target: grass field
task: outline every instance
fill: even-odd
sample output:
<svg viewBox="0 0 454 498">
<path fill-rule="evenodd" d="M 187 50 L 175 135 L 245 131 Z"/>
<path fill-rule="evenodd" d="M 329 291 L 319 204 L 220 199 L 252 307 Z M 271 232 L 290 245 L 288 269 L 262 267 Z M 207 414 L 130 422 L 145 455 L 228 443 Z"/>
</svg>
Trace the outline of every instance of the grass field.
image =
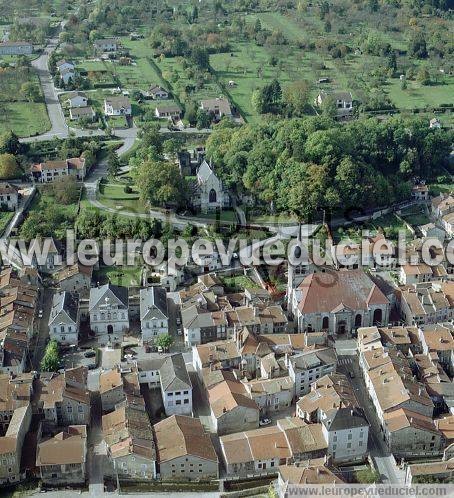
<svg viewBox="0 0 454 498">
<path fill-rule="evenodd" d="M 234 80 L 237 86 L 229 89 L 232 99 L 248 121 L 259 119 L 251 106 L 251 96 L 253 91 L 276 77 L 284 87 L 289 82 L 304 79 L 312 85 L 311 97 L 315 97 L 322 88 L 329 91 L 336 90 L 350 90 L 355 98 L 360 100 L 369 91 L 370 79 L 369 73 L 383 63 L 383 58 L 361 53 L 355 52 L 356 45 L 353 36 L 336 32 L 324 33 L 323 22 L 311 12 L 305 13 L 304 18 L 290 17 L 274 11 L 247 15 L 245 20 L 249 23 L 255 23 L 258 18 L 263 26 L 272 31 L 280 30 L 291 43 L 287 45 L 268 47 L 257 46 L 254 42 L 247 41 L 232 43 L 232 53 L 214 54 L 210 56 L 211 65 L 223 83 Z M 435 84 L 424 86 L 413 80 L 407 80 L 407 89 L 402 90 L 400 78 L 387 78 L 383 89 L 393 103 L 401 110 L 430 107 L 453 103 L 454 87 L 454 77 L 437 72 Z M 314 40 L 318 38 L 344 43 L 353 50 L 342 59 L 335 59 L 316 48 L 312 50 L 297 48 L 299 43 L 307 39 Z M 407 50 L 407 41 L 402 33 L 381 33 L 382 38 L 390 43 L 395 50 Z M 448 114 L 442 116 L 442 122 L 448 126 L 452 125 L 453 118 Z M 317 80 L 325 76 L 330 80 L 328 84 L 318 84 Z M 278 62 L 274 67 L 270 63 L 270 58 L 273 54 Z M 352 30 L 360 32 L 362 26 L 357 26 Z M 400 63 L 407 62 L 404 56 Z"/>
<path fill-rule="evenodd" d="M 133 186 L 133 192 L 129 194 L 124 192 L 124 184 L 111 183 L 107 184 L 101 183 L 98 198 L 99 202 L 100 202 L 107 207 L 118 209 L 120 215 L 122 210 L 126 210 L 131 212 L 144 213 L 148 212 L 148 210 L 144 204 L 139 199 L 139 195 L 136 189 Z"/>
<path fill-rule="evenodd" d="M 418 205 L 416 206 L 412 206 L 401 212 L 401 217 L 408 223 L 413 227 L 414 227 L 426 224 L 430 222 L 430 220 L 425 211 L 423 207 Z"/>
<path fill-rule="evenodd" d="M 9 103 L 2 103 L 2 112 L 0 112 L 0 133 L 7 131 L 12 130 L 20 137 L 25 137 L 44 133 L 50 129 L 51 125 L 48 117 L 46 108 L 44 103 L 14 102 Z"/>
<path fill-rule="evenodd" d="M 98 270 L 94 272 L 94 281 L 98 281 L 102 284 L 109 282 L 114 285 L 131 286 L 139 286 L 141 281 L 140 277 L 141 275 L 141 268 L 137 266 L 129 267 L 125 266 L 119 267 L 112 266 L 110 267 L 102 267 Z"/>
<path fill-rule="evenodd" d="M 47 113 L 46 107 L 44 103 L 28 102 L 21 94 L 20 90 L 23 83 L 30 82 L 38 86 L 39 82 L 37 75 L 31 69 L 25 68 L 9 68 L 0 71 L 0 133 L 7 131 L 12 130 L 20 137 L 25 137 L 38 134 L 43 133 L 49 130 L 51 126 Z"/>
</svg>

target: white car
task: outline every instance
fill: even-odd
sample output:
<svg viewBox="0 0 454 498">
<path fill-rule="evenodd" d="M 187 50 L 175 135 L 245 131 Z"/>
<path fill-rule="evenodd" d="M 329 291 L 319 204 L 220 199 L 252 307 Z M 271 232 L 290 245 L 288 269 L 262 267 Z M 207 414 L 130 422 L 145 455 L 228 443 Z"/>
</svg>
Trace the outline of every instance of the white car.
<svg viewBox="0 0 454 498">
<path fill-rule="evenodd" d="M 42 318 L 43 316 L 43 311 L 41 308 L 38 313 L 38 318 Z"/>
<path fill-rule="evenodd" d="M 182 329 L 180 328 L 177 329 L 177 334 L 180 336 L 184 335 L 183 334 Z"/>
<path fill-rule="evenodd" d="M 263 418 L 259 420 L 259 426 L 266 426 L 272 423 L 271 419 L 267 418 Z"/>
</svg>

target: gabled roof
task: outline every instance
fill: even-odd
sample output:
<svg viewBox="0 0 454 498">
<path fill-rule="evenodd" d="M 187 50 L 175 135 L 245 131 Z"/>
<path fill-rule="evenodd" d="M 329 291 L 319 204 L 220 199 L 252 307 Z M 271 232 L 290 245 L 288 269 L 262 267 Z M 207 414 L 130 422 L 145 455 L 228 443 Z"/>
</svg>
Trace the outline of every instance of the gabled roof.
<svg viewBox="0 0 454 498">
<path fill-rule="evenodd" d="M 192 457 L 196 457 L 217 462 L 218 460 L 215 450 L 210 437 L 205 431 L 199 419 L 186 416 L 174 415 L 158 423 L 154 427 L 155 437 L 157 445 L 157 459 L 160 463 L 172 460 L 175 458 L 188 456 Z"/>
<path fill-rule="evenodd" d="M 62 312 L 64 313 L 75 323 L 77 322 L 77 318 L 79 306 L 78 295 L 75 293 L 64 291 L 55 293 L 53 297 L 52 307 L 50 316 L 49 325 L 53 323 L 57 316 Z"/>
<path fill-rule="evenodd" d="M 165 288 L 154 286 L 140 290 L 140 321 L 146 318 L 151 319 L 168 319 L 167 295 Z"/>
<path fill-rule="evenodd" d="M 208 180 L 210 176 L 214 174 L 213 170 L 206 160 L 203 160 L 202 164 L 199 167 L 197 171 L 197 176 L 198 182 L 199 184 L 204 183 Z"/>
<path fill-rule="evenodd" d="M 109 283 L 95 288 L 90 288 L 89 311 L 90 311 L 102 301 L 108 299 L 123 305 L 123 306 L 128 307 L 128 289 L 124 287 L 116 286 Z"/>
<path fill-rule="evenodd" d="M 187 390 L 192 388 L 191 380 L 188 374 L 183 356 L 181 353 L 177 353 L 166 358 L 160 369 L 160 380 L 162 388 L 165 391 Z"/>
<path fill-rule="evenodd" d="M 346 307 L 353 310 L 366 310 L 372 305 L 386 305 L 390 302 L 378 287 L 366 274 L 363 270 L 342 270 L 334 273 L 313 273 L 307 276 L 300 285 L 301 295 L 301 299 L 298 307 L 302 313 L 317 313 L 322 312 L 329 313 L 339 311 Z"/>
</svg>

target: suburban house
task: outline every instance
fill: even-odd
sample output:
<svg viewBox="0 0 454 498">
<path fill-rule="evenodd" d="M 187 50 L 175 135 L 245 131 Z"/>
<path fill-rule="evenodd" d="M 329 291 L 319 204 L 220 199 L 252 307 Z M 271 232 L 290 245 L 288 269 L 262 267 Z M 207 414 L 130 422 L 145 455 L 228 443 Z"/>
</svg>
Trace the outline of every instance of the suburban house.
<svg viewBox="0 0 454 498">
<path fill-rule="evenodd" d="M 71 68 L 67 67 L 61 67 L 63 68 L 59 68 L 59 71 L 60 77 L 64 84 L 66 85 L 74 80 L 76 76 L 75 70 Z"/>
<path fill-rule="evenodd" d="M 1 182 L 0 185 L 0 211 L 3 210 L 14 211 L 17 209 L 19 202 L 19 196 L 18 187 L 15 186 L 9 183 L 5 183 Z"/>
<path fill-rule="evenodd" d="M 147 93 L 151 98 L 156 99 L 164 100 L 169 98 L 169 93 L 159 85 L 153 85 L 148 89 Z"/>
<path fill-rule="evenodd" d="M 218 458 L 209 434 L 204 429 L 199 419 L 180 415 L 172 415 L 172 416 L 154 425 L 153 429 L 156 443 L 157 463 L 157 472 L 162 480 L 204 480 L 217 479 L 219 475 L 218 466 Z"/>
<path fill-rule="evenodd" d="M 323 433 L 328 445 L 328 454 L 332 459 L 334 464 L 360 462 L 365 460 L 367 456 L 369 425 L 361 409 L 353 406 L 327 409 L 322 412 L 321 420 Z"/>
<path fill-rule="evenodd" d="M 78 294 L 65 291 L 61 292 L 56 292 L 53 296 L 52 306 L 49 318 L 49 334 L 51 339 L 56 341 L 62 345 L 77 345 L 80 319 L 79 310 L 79 298 Z"/>
<path fill-rule="evenodd" d="M 73 92 L 71 92 L 66 95 L 66 102 L 71 108 L 76 107 L 86 107 L 88 104 L 88 99 L 87 95 L 83 92 L 77 91 Z"/>
<path fill-rule="evenodd" d="M 141 479 L 150 480 L 156 478 L 156 452 L 152 429 L 146 410 L 127 404 L 118 408 L 112 412 L 102 417 L 102 429 L 105 442 L 107 446 L 107 454 L 110 465 L 105 469 L 105 473 L 115 478 L 128 479 Z"/>
<path fill-rule="evenodd" d="M 389 320 L 390 302 L 380 289 L 362 269 L 354 270 L 341 270 L 334 273 L 312 273 L 305 277 L 293 294 L 292 311 L 298 322 L 298 330 L 308 334 L 315 331 L 326 331 L 333 335 L 343 335 L 360 327 L 376 325 L 387 325 Z"/>
<path fill-rule="evenodd" d="M 277 425 L 227 435 L 220 437 L 221 455 L 228 475 L 244 477 L 250 474 L 275 474 L 278 466 L 326 456 L 327 444 L 323 434 L 321 424 L 308 424 L 297 418 L 278 419 Z"/>
<path fill-rule="evenodd" d="M 153 343 L 159 335 L 168 333 L 168 327 L 169 315 L 168 311 L 166 290 L 161 287 L 153 286 L 140 290 L 140 316 L 142 339 L 143 343 Z"/>
<path fill-rule="evenodd" d="M 56 62 L 56 67 L 59 72 L 66 71 L 70 71 L 74 72 L 75 70 L 75 64 L 72 62 L 65 59 L 61 59 Z"/>
<path fill-rule="evenodd" d="M 351 92 L 343 92 L 343 91 L 328 93 L 326 91 L 322 90 L 318 95 L 315 100 L 315 106 L 321 107 L 327 102 L 333 102 L 337 112 L 337 117 L 342 118 L 349 116 L 353 111 L 353 98 Z"/>
<path fill-rule="evenodd" d="M 102 38 L 104 39 L 99 39 L 94 41 L 93 45 L 96 51 L 99 52 L 114 52 L 118 50 L 119 46 L 119 41 L 114 38 Z"/>
<path fill-rule="evenodd" d="M 113 96 L 107 97 L 104 101 L 104 114 L 107 116 L 131 116 L 132 112 L 131 102 L 128 97 L 124 96 Z"/>
<path fill-rule="evenodd" d="M 90 289 L 89 307 L 90 327 L 93 332 L 100 343 L 104 344 L 121 342 L 125 331 L 129 330 L 129 315 L 128 310 L 129 304 L 128 289 L 125 287 L 116 286 L 109 283 L 101 286 Z"/>
<path fill-rule="evenodd" d="M 31 55 L 33 52 L 33 46 L 31 43 L 24 41 L 5 41 L 0 43 L 0 55 Z"/>
<path fill-rule="evenodd" d="M 43 420 L 45 424 L 51 428 L 72 425 L 90 425 L 91 394 L 87 387 L 87 376 L 88 372 L 86 367 L 76 367 L 78 368 L 68 369 L 61 373 L 41 373 L 35 384 L 36 407 L 38 414 L 43 414 Z"/>
<path fill-rule="evenodd" d="M 6 485 L 16 483 L 26 477 L 22 474 L 21 461 L 24 439 L 30 427 L 32 416 L 32 406 L 28 403 L 24 406 L 15 408 L 9 419 L 7 430 L 0 439 L 0 484 Z"/>
<path fill-rule="evenodd" d="M 204 213 L 228 207 L 230 206 L 230 197 L 222 182 L 215 173 L 211 166 L 204 160 L 197 170 L 196 178 L 196 182 L 193 189 L 193 194 L 191 202 L 194 208 Z"/>
<path fill-rule="evenodd" d="M 63 431 L 52 437 L 44 439 L 38 442 L 36 452 L 36 466 L 39 471 L 40 477 L 44 484 L 53 485 L 84 484 L 86 480 L 87 440 L 87 429 L 85 425 L 70 425 Z"/>
<path fill-rule="evenodd" d="M 93 270 L 93 266 L 85 266 L 77 262 L 77 263 L 65 267 L 58 271 L 56 278 L 60 289 L 64 291 L 82 293 L 89 290 L 91 287 L 91 282 Z"/>
<path fill-rule="evenodd" d="M 158 118 L 163 119 L 167 119 L 171 120 L 173 118 L 179 119 L 181 116 L 182 111 L 180 107 L 177 105 L 172 105 L 168 105 L 160 106 L 156 106 L 155 111 L 155 116 Z"/>
<path fill-rule="evenodd" d="M 226 434 L 238 431 L 244 429 L 256 429 L 259 425 L 260 410 L 257 404 L 250 396 L 245 386 L 239 380 L 229 378 L 211 386 L 207 391 L 207 395 L 211 414 L 211 425 L 218 435 Z"/>
<path fill-rule="evenodd" d="M 332 348 L 322 348 L 320 349 L 309 349 L 306 351 L 295 354 L 286 358 L 286 363 L 290 377 L 294 384 L 294 393 L 297 397 L 308 393 L 311 388 L 311 384 L 318 379 L 335 371 L 337 363 L 336 354 Z"/>
<path fill-rule="evenodd" d="M 192 415 L 192 384 L 188 373 L 182 353 L 178 353 L 170 356 L 166 357 L 159 371 L 160 379 L 161 392 L 165 411 L 167 416 L 176 415 Z"/>
<path fill-rule="evenodd" d="M 92 107 L 90 106 L 87 106 L 83 107 L 71 107 L 69 111 L 70 119 L 73 120 L 86 119 L 91 120 L 93 121 L 96 115 L 96 114 Z"/>
<path fill-rule="evenodd" d="M 200 103 L 200 109 L 201 109 L 210 114 L 211 114 L 216 121 L 220 120 L 224 116 L 228 117 L 232 117 L 232 110 L 228 99 L 224 98 L 215 98 L 213 99 L 202 100 Z"/>
<path fill-rule="evenodd" d="M 43 183 L 48 183 L 62 177 L 70 175 L 75 176 L 77 180 L 83 180 L 86 174 L 85 159 L 81 157 L 77 158 L 69 158 L 65 160 L 57 160 L 47 161 L 32 165 L 31 170 L 31 175 L 34 182 Z"/>
</svg>

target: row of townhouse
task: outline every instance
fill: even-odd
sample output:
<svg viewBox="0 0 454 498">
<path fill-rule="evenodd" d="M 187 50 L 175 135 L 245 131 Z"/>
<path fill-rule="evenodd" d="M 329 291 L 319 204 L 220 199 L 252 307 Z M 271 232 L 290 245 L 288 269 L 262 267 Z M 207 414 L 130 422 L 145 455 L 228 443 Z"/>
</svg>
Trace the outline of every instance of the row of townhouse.
<svg viewBox="0 0 454 498">
<path fill-rule="evenodd" d="M 0 484 L 16 483 L 24 479 L 26 470 L 36 469 L 43 482 L 50 485 L 61 484 L 84 483 L 86 478 L 86 426 L 90 421 L 91 399 L 87 386 L 87 370 L 82 367 L 70 369 L 63 373 L 37 373 L 6 374 L 0 375 L 0 391 L 1 395 L 0 412 L 3 436 L 0 440 Z M 30 456 L 35 454 L 36 448 L 36 461 L 29 462 Z M 59 428 L 66 427 L 62 432 Z"/>
<path fill-rule="evenodd" d="M 449 238 L 452 238 L 454 235 L 454 196 L 451 194 L 442 194 L 432 199 L 431 204 L 432 213 L 438 223 L 440 223 Z"/>
<path fill-rule="evenodd" d="M 398 288 L 398 305 L 403 319 L 406 325 L 423 327 L 430 324 L 434 324 L 438 322 L 449 321 L 454 317 L 454 308 L 452 303 L 454 302 L 454 281 L 446 281 L 442 282 L 432 282 L 409 285 Z"/>
<path fill-rule="evenodd" d="M 25 368 L 29 350 L 29 343 L 33 336 L 36 310 L 39 292 L 37 271 L 31 269 L 18 273 L 10 267 L 5 267 L 0 272 L 0 372 L 19 373 L 23 372 Z"/>
<path fill-rule="evenodd" d="M 414 377 L 409 361 L 401 352 L 394 349 L 377 348 L 360 353 L 360 364 L 369 394 L 376 411 L 383 432 L 383 436 L 391 452 L 397 457 L 403 457 L 423 455 L 439 455 L 444 449 L 444 438 L 433 422 L 434 404 L 426 389 L 425 385 Z"/>
</svg>

